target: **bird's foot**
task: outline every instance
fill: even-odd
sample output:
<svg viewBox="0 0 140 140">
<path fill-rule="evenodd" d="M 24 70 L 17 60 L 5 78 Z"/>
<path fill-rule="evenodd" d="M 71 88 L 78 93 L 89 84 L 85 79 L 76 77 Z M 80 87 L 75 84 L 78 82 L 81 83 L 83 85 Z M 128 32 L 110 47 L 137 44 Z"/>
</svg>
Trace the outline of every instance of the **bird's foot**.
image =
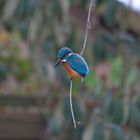
<svg viewBox="0 0 140 140">
<path fill-rule="evenodd" d="M 80 127 L 81 123 L 82 122 L 76 121 L 78 122 L 74 122 L 74 128 L 77 129 L 79 125 Z"/>
</svg>

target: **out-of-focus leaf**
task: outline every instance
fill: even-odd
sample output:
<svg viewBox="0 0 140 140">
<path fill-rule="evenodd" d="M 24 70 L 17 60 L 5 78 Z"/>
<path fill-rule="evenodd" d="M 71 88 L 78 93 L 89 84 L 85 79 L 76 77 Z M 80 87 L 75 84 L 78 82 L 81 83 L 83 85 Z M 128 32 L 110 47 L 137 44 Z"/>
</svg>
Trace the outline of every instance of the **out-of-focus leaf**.
<svg viewBox="0 0 140 140">
<path fill-rule="evenodd" d="M 2 7 L 5 1 L 6 0 L 1 0 L 0 3 L 0 7 Z"/>
<path fill-rule="evenodd" d="M 120 101 L 115 101 L 111 103 L 113 104 L 112 105 L 111 110 L 112 110 L 110 116 L 111 114 L 112 121 L 115 123 L 120 123 L 122 121 L 123 117 L 123 103 Z"/>
<path fill-rule="evenodd" d="M 131 67 L 130 73 L 129 71 L 128 76 L 126 80 L 126 84 L 125 87 L 127 88 L 135 83 L 137 79 L 137 70 L 134 66 L 132 69 Z"/>
<path fill-rule="evenodd" d="M 27 23 L 21 22 L 23 23 L 19 23 L 18 28 L 19 26 L 19 30 L 20 32 L 22 37 L 25 39 L 27 38 L 29 30 L 29 27 Z"/>
<path fill-rule="evenodd" d="M 122 129 L 121 131 L 120 127 L 115 126 L 113 129 L 113 134 L 114 140 L 122 140 Z"/>
<path fill-rule="evenodd" d="M 115 17 L 117 16 L 115 16 L 117 11 L 117 7 L 115 6 L 117 6 L 117 2 L 114 0 L 107 0 L 107 7 L 106 11 L 105 16 L 106 23 L 110 26 L 112 26 L 115 21 Z"/>
<path fill-rule="evenodd" d="M 82 8 L 86 8 L 85 7 L 89 1 L 85 0 L 81 0 L 81 4 Z"/>
<path fill-rule="evenodd" d="M 97 7 L 101 5 L 104 1 L 105 0 L 96 0 L 96 5 Z"/>
<path fill-rule="evenodd" d="M 93 134 L 92 140 L 104 140 L 104 130 L 103 123 L 99 122 L 98 121 L 95 125 L 95 128 Z"/>
<path fill-rule="evenodd" d="M 70 47 L 73 51 L 75 46 L 73 45 L 76 44 L 76 31 L 77 30 L 73 29 L 72 30 L 71 34 L 70 34 L 68 39 L 65 44 L 65 46 Z"/>
<path fill-rule="evenodd" d="M 48 120 L 49 120 L 48 123 L 47 130 L 48 128 L 48 133 L 52 135 L 52 134 L 55 135 L 59 135 L 57 134 L 61 133 L 62 129 L 62 124 L 63 118 L 60 106 L 59 106 L 54 113 Z"/>
<path fill-rule="evenodd" d="M 35 9 L 37 5 L 37 0 L 20 0 L 20 1 L 15 12 L 15 15 L 18 17 L 28 17 L 29 16 L 30 17 L 31 15 L 32 17 L 35 11 Z"/>
<path fill-rule="evenodd" d="M 59 1 L 53 1 L 52 5 L 52 9 L 53 15 L 57 17 L 61 22 L 62 18 L 62 9 Z"/>
<path fill-rule="evenodd" d="M 14 21 L 10 19 L 11 20 L 6 20 L 5 23 L 5 27 L 8 31 L 12 31 L 14 26 L 15 26 L 15 22 Z"/>
<path fill-rule="evenodd" d="M 0 14 L 3 9 L 5 2 L 5 0 L 0 0 Z"/>
<path fill-rule="evenodd" d="M 54 47 L 56 47 L 57 43 L 56 45 L 55 41 L 53 34 L 52 36 L 49 36 L 44 42 L 42 46 L 43 49 L 44 59 L 48 58 L 46 59 L 52 58 L 52 57 L 54 53 Z M 56 53 L 56 50 L 55 51 Z"/>
<path fill-rule="evenodd" d="M 133 103 L 131 103 L 130 108 L 130 120 L 129 121 L 131 126 L 138 129 L 139 131 L 140 129 L 140 109 Z"/>
<path fill-rule="evenodd" d="M 105 52 L 106 52 L 103 44 L 103 40 L 99 37 L 98 36 L 94 44 L 94 45 L 93 49 L 94 47 L 93 54 L 94 58 L 93 58 L 96 63 L 97 60 L 101 60 L 106 58 L 106 56 Z"/>
<path fill-rule="evenodd" d="M 109 93 L 105 96 L 103 104 L 104 111 L 106 115 L 111 111 L 112 103 L 112 93 Z"/>
<path fill-rule="evenodd" d="M 121 42 L 127 45 L 128 49 L 131 49 L 129 50 L 136 54 L 139 55 L 140 53 L 139 43 L 137 39 L 132 36 L 131 34 L 123 32 L 122 32 L 118 34 L 117 33 L 117 37 L 116 35 L 118 42 Z"/>
<path fill-rule="evenodd" d="M 136 100 L 136 105 L 140 110 L 140 96 L 138 96 Z"/>
<path fill-rule="evenodd" d="M 123 59 L 122 58 L 118 56 L 117 58 L 116 56 L 116 58 L 112 60 L 112 70 L 110 74 L 111 79 L 114 85 L 119 85 L 121 81 L 120 82 L 121 78 L 121 75 L 123 63 Z"/>
<path fill-rule="evenodd" d="M 106 32 L 103 37 L 104 41 L 110 45 L 114 46 L 114 45 L 116 42 L 116 37 L 113 33 L 107 32 Z"/>
<path fill-rule="evenodd" d="M 8 72 L 8 68 L 6 64 L 0 64 L 0 82 L 1 82 L 6 79 L 7 75 L 9 71 Z"/>
<path fill-rule="evenodd" d="M 99 61 L 104 60 L 110 58 L 112 58 L 113 54 L 112 50 L 110 49 L 112 48 L 108 48 L 109 44 L 111 43 L 111 44 L 115 42 L 115 39 L 113 35 L 109 33 L 108 32 L 108 37 L 106 34 L 100 35 L 97 37 L 95 43 L 94 41 L 93 53 L 93 57 L 95 58 L 93 58 L 96 63 L 97 59 Z"/>
<path fill-rule="evenodd" d="M 90 71 L 88 75 L 85 80 L 85 82 L 89 89 L 93 89 L 94 85 L 95 86 L 97 78 L 96 77 L 94 71 L 90 69 Z"/>
<path fill-rule="evenodd" d="M 71 7 L 72 6 L 76 4 L 76 1 L 74 0 L 70 0 Z"/>
<path fill-rule="evenodd" d="M 18 60 L 18 61 L 12 69 L 12 73 L 17 77 L 17 79 L 21 80 L 25 80 L 28 76 L 30 74 L 31 68 L 30 61 L 28 60 Z"/>
</svg>

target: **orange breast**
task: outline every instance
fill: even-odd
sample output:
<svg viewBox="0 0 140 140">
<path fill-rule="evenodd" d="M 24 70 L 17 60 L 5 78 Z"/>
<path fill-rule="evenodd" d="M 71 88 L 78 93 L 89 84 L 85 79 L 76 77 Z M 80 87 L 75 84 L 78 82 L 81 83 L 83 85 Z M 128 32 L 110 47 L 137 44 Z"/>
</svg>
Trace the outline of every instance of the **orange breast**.
<svg viewBox="0 0 140 140">
<path fill-rule="evenodd" d="M 79 74 L 72 69 L 70 67 L 65 61 L 64 63 L 62 63 L 64 67 L 64 68 L 69 75 L 70 75 L 71 79 L 77 78 L 80 79 L 78 78 L 82 79 L 81 78 L 80 74 Z"/>
</svg>

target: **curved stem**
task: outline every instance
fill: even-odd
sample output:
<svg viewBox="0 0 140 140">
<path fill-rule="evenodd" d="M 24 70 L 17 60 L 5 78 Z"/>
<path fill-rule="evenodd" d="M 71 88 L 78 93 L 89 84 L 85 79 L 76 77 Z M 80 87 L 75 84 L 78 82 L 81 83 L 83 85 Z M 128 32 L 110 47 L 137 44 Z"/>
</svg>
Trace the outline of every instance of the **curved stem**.
<svg viewBox="0 0 140 140">
<path fill-rule="evenodd" d="M 90 3 L 88 13 L 87 22 L 85 32 L 84 42 L 83 47 L 81 51 L 80 55 L 83 55 L 83 53 L 86 47 L 86 44 L 88 36 L 88 30 L 91 29 L 91 25 L 90 18 L 91 14 L 92 6 L 95 6 L 95 0 L 91 0 Z"/>
<path fill-rule="evenodd" d="M 77 124 L 76 123 L 74 114 L 73 110 L 72 99 L 72 79 L 70 82 L 70 99 L 69 97 L 70 101 L 70 105 L 71 113 L 73 121 L 74 126 L 75 130 L 77 128 Z"/>
</svg>

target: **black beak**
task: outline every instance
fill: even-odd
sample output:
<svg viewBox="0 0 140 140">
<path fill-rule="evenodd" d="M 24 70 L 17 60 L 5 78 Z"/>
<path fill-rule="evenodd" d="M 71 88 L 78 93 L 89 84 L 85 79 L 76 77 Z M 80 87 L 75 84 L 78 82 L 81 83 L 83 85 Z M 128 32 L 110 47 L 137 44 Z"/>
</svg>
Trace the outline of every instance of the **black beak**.
<svg viewBox="0 0 140 140">
<path fill-rule="evenodd" d="M 54 66 L 54 69 L 61 61 L 61 59 L 58 59 Z"/>
</svg>

